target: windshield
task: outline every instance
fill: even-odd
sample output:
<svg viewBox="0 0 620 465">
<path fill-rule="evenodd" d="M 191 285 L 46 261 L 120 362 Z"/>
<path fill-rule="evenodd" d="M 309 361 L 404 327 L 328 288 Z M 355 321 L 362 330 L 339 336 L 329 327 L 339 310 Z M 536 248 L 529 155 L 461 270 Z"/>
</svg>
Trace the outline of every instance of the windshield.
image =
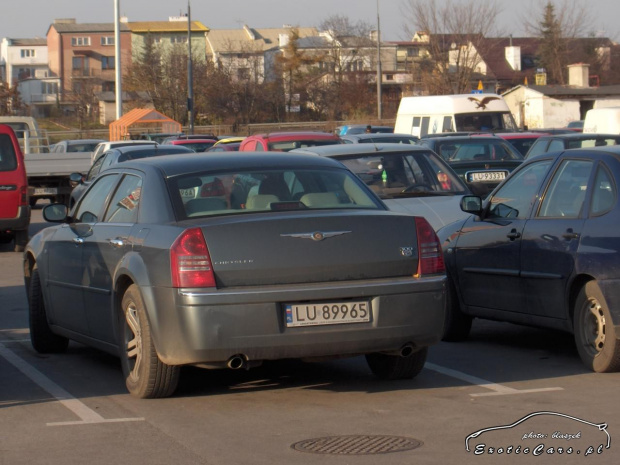
<svg viewBox="0 0 620 465">
<path fill-rule="evenodd" d="M 247 171 L 241 170 L 211 173 L 201 173 L 181 176 L 170 180 L 173 202 L 179 218 L 187 218 L 234 214 L 246 214 L 264 211 L 280 211 L 314 209 L 380 209 L 384 208 L 368 189 L 351 173 L 343 169 L 284 169 L 278 170 L 257 170 Z"/>
<path fill-rule="evenodd" d="M 382 198 L 407 197 L 430 195 L 461 195 L 467 192 L 467 189 L 449 166 L 433 153 L 429 151 L 422 151 L 411 153 L 385 153 L 378 155 L 357 155 L 337 158 Z"/>
<path fill-rule="evenodd" d="M 518 129 L 510 112 L 484 112 L 482 113 L 473 113 L 457 114 L 454 116 L 456 124 L 456 131 L 481 131 L 502 130 L 515 131 Z"/>
</svg>

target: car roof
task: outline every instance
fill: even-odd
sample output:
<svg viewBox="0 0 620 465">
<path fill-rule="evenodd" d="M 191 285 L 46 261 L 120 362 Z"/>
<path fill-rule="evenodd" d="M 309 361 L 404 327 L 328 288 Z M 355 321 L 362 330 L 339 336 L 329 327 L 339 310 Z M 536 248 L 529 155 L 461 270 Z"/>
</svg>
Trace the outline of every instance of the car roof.
<svg viewBox="0 0 620 465">
<path fill-rule="evenodd" d="M 416 140 L 420 138 L 411 134 L 399 133 L 364 133 L 362 134 L 354 134 L 339 136 L 343 139 L 358 139 L 358 140 L 362 139 L 385 138 L 397 138 L 408 137 Z"/>
<path fill-rule="evenodd" d="M 353 155 L 368 155 L 384 153 L 397 153 L 405 151 L 409 152 L 414 151 L 428 152 L 432 151 L 428 147 L 415 145 L 386 143 L 378 143 L 376 144 L 342 144 L 301 148 L 292 150 L 287 153 L 294 154 L 312 154 L 324 157 L 333 157 Z"/>
<path fill-rule="evenodd" d="M 579 133 L 571 131 L 570 133 L 556 134 L 552 134 L 546 135 L 541 137 L 541 139 L 554 139 L 561 140 L 565 139 L 574 140 L 600 139 L 607 139 L 611 138 L 620 140 L 620 134 L 612 134 L 590 133 Z"/>
<path fill-rule="evenodd" d="M 104 153 L 115 152 L 122 154 L 126 154 L 129 156 L 150 152 L 154 153 L 163 152 L 172 154 L 177 153 L 191 153 L 196 154 L 190 149 L 182 146 L 172 145 L 161 145 L 158 144 L 154 145 L 149 145 L 145 146 L 135 145 L 118 147 L 112 148 Z"/>
<path fill-rule="evenodd" d="M 206 139 L 181 139 L 173 140 L 169 141 L 170 145 L 187 145 L 205 143 L 214 143 L 218 140 L 205 138 Z"/>
<path fill-rule="evenodd" d="M 514 132 L 510 133 L 496 133 L 495 135 L 501 138 L 506 139 L 511 139 L 530 138 L 535 137 L 533 138 L 538 138 L 542 137 L 546 135 L 545 133 L 535 132 Z"/>
<path fill-rule="evenodd" d="M 301 138 L 328 139 L 339 140 L 338 136 L 332 133 L 323 132 L 315 131 L 298 131 L 294 132 L 276 132 L 264 134 L 257 134 L 247 137 L 250 138 L 259 138 L 273 140 L 279 139 L 280 140 L 297 140 Z"/>
<path fill-rule="evenodd" d="M 125 162 L 123 167 L 140 169 L 149 166 L 155 167 L 162 171 L 165 176 L 169 177 L 197 172 L 215 170 L 231 170 L 248 168 L 253 169 L 281 169 L 284 165 L 292 168 L 323 167 L 335 167 L 343 170 L 342 165 L 337 161 L 312 155 L 295 154 L 290 156 L 288 152 L 230 152 L 222 153 L 214 152 L 204 156 L 197 156 L 193 151 L 191 154 L 183 155 L 152 157 Z"/>
</svg>

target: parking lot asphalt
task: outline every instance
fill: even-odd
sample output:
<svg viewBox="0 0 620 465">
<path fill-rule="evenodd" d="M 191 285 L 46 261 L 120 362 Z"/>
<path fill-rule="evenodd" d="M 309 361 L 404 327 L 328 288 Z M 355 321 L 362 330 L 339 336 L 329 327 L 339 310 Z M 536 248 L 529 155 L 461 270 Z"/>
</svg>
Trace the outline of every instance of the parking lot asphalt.
<svg viewBox="0 0 620 465">
<path fill-rule="evenodd" d="M 569 463 L 617 464 L 620 456 L 620 405 L 616 400 L 620 374 L 589 373 L 582 365 L 570 334 L 495 322 L 475 320 L 470 339 L 461 343 L 441 343 L 431 348 L 425 369 L 414 380 L 382 382 L 373 378 L 362 357 L 317 363 L 290 360 L 268 363 L 250 371 L 210 370 L 188 367 L 182 370 L 180 386 L 175 396 L 166 399 L 139 400 L 126 393 L 118 359 L 73 342 L 66 354 L 38 355 L 29 343 L 27 302 L 21 269 L 21 255 L 5 244 L 0 249 L 0 464 L 137 464 L 328 464 Z M 34 210 L 31 234 L 43 228 L 39 206 Z"/>
</svg>

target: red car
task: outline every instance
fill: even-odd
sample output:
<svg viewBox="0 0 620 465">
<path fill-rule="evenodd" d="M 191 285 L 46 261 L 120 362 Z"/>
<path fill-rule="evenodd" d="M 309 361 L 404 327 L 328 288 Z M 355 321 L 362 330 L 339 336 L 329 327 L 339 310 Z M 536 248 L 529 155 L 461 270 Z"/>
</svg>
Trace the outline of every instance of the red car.
<svg viewBox="0 0 620 465">
<path fill-rule="evenodd" d="M 14 239 L 16 252 L 23 251 L 28 240 L 28 233 L 31 211 L 28 199 L 28 185 L 23 155 L 13 129 L 9 126 L 0 124 L 0 242 L 9 242 Z"/>
<path fill-rule="evenodd" d="M 497 132 L 499 133 L 495 133 L 496 136 L 508 141 L 524 156 L 537 139 L 542 136 L 547 135 L 549 133 L 539 132 L 525 132 L 505 133 L 501 133 Z"/>
<path fill-rule="evenodd" d="M 203 152 L 207 150 L 213 146 L 218 140 L 212 139 L 177 139 L 175 140 L 166 141 L 165 145 L 179 145 L 190 149 L 196 152 Z"/>
<path fill-rule="evenodd" d="M 259 134 L 250 136 L 244 139 L 240 147 L 239 151 L 278 151 L 287 152 L 291 150 L 300 148 L 324 145 L 330 145 L 342 143 L 341 139 L 335 134 L 323 132 L 306 131 L 302 132 L 281 132 L 266 134 Z"/>
</svg>

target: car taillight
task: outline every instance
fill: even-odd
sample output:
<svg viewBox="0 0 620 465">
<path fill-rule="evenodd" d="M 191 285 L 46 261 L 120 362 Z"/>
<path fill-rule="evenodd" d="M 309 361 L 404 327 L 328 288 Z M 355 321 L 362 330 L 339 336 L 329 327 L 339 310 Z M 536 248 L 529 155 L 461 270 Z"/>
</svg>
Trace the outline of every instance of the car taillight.
<svg viewBox="0 0 620 465">
<path fill-rule="evenodd" d="M 22 186 L 20 189 L 20 198 L 19 202 L 20 206 L 26 206 L 29 204 L 28 197 L 28 191 L 27 186 Z"/>
<path fill-rule="evenodd" d="M 417 242 L 419 254 L 418 269 L 415 277 L 431 274 L 437 274 L 444 273 L 445 269 L 442 251 L 437 235 L 426 219 L 422 217 L 416 217 Z"/>
<path fill-rule="evenodd" d="M 195 288 L 216 287 L 214 274 L 205 238 L 200 228 L 193 228 L 184 231 L 175 241 L 170 250 L 172 286 L 176 288 Z"/>
</svg>

